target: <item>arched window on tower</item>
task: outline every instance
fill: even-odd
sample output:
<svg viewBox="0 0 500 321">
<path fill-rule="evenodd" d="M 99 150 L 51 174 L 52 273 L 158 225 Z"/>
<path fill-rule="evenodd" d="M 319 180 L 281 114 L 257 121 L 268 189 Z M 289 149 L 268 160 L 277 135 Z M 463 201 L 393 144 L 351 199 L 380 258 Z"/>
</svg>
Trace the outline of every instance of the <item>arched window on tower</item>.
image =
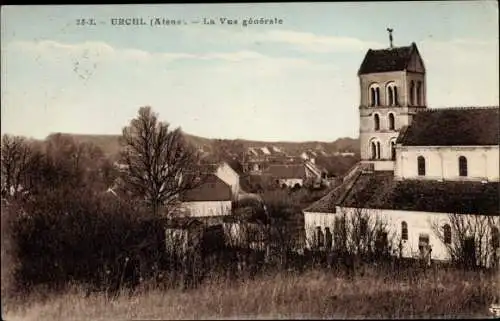
<svg viewBox="0 0 500 321">
<path fill-rule="evenodd" d="M 374 130 L 378 131 L 379 129 L 380 131 L 380 118 L 378 114 L 374 114 Z"/>
<path fill-rule="evenodd" d="M 418 175 L 421 176 L 425 176 L 426 170 L 425 158 L 422 156 L 418 156 L 417 160 L 418 166 Z"/>
<path fill-rule="evenodd" d="M 377 143 L 377 159 L 380 159 L 381 157 L 381 145 L 379 141 Z"/>
<path fill-rule="evenodd" d="M 372 141 L 371 144 L 371 159 L 376 159 L 377 157 L 377 149 L 376 142 Z"/>
<path fill-rule="evenodd" d="M 463 156 L 460 156 L 459 159 L 459 176 L 464 177 L 466 177 L 468 174 L 467 158 Z"/>
<path fill-rule="evenodd" d="M 417 106 L 421 106 L 422 104 L 422 82 L 420 81 L 417 82 L 416 94 L 417 102 Z"/>
<path fill-rule="evenodd" d="M 395 140 L 393 140 L 390 142 L 391 158 L 392 160 L 396 160 L 396 144 Z"/>
<path fill-rule="evenodd" d="M 391 82 L 386 85 L 386 94 L 387 92 L 386 99 L 386 105 L 391 106 L 396 106 L 398 105 L 397 92 L 397 88 L 395 83 L 393 82 Z"/>
<path fill-rule="evenodd" d="M 409 99 L 409 104 L 413 106 L 414 104 L 415 106 L 415 84 L 413 80 L 410 82 Z"/>
<path fill-rule="evenodd" d="M 371 86 L 370 84 L 369 90 L 370 106 L 379 106 L 380 104 L 380 94 L 379 85 L 377 84 L 372 84 Z"/>
<path fill-rule="evenodd" d="M 395 128 L 395 118 L 393 113 L 389 113 L 388 117 L 389 121 L 389 130 L 394 130 Z"/>
</svg>

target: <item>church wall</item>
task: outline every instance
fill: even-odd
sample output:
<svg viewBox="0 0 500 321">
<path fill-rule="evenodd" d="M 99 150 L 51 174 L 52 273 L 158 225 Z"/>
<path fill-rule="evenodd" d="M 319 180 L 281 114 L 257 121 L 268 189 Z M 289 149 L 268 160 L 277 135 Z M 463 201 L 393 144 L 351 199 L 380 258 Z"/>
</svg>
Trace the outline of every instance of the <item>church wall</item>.
<svg viewBox="0 0 500 321">
<path fill-rule="evenodd" d="M 435 231 L 436 227 L 441 228 L 446 224 L 450 224 L 449 213 L 439 213 L 395 210 L 365 209 L 345 208 L 337 206 L 336 213 L 320 213 L 304 212 L 307 246 L 314 244 L 315 233 L 318 225 L 325 234 L 325 228 L 329 227 L 333 235 L 334 231 L 334 224 L 335 218 L 345 213 L 348 216 L 358 213 L 374 218 L 378 218 L 387 224 L 388 236 L 391 248 L 398 251 L 393 253 L 399 253 L 399 245 L 400 239 L 402 244 L 402 256 L 408 258 L 419 258 L 419 238 L 421 234 L 427 234 L 429 238 L 429 243 L 432 248 L 431 258 L 434 260 L 441 260 L 446 261 L 451 259 L 446 244 L 443 243 Z M 491 237 L 490 228 L 486 228 L 481 241 L 483 253 L 490 253 L 486 247 L 489 243 L 488 241 Z M 408 232 L 408 240 L 401 240 L 402 232 L 401 227 L 403 222 L 407 222 Z M 500 223 L 497 216 L 496 220 L 493 216 L 481 216 L 482 219 L 493 221 L 497 227 Z M 477 218 L 476 216 L 468 215 L 463 216 L 472 221 Z M 452 235 L 452 242 L 456 235 Z"/>
<path fill-rule="evenodd" d="M 419 147 L 397 146 L 396 151 L 397 160 L 395 171 L 395 179 L 402 179 L 459 180 L 474 180 L 479 181 L 483 180 L 494 181 L 499 181 L 499 146 L 488 146 L 466 147 L 457 146 L 447 147 Z M 467 159 L 467 177 L 460 177 L 458 161 L 459 156 L 465 156 Z M 421 154 L 426 160 L 426 176 L 418 176 L 418 166 L 417 159 Z"/>
</svg>

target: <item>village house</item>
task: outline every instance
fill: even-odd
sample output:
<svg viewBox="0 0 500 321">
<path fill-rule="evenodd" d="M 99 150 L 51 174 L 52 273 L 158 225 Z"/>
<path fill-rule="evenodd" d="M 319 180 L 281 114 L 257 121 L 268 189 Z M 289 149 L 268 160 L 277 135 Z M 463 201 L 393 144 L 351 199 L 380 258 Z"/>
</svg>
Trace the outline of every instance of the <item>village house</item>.
<svg viewBox="0 0 500 321">
<path fill-rule="evenodd" d="M 483 233 L 479 235 L 468 234 L 467 239 L 471 246 L 474 259 L 492 264 L 499 247 L 499 122 L 499 107 L 438 108 L 434 109 L 427 108 L 427 87 L 425 66 L 415 43 L 402 47 L 392 47 L 392 41 L 389 49 L 368 50 L 358 73 L 360 88 L 360 147 L 361 161 L 344 177 L 344 181 L 323 198 L 304 210 L 306 235 L 310 246 L 324 245 L 329 247 L 342 213 L 350 215 L 360 211 L 387 222 L 388 233 L 393 236 L 391 247 L 398 248 L 402 257 L 428 257 L 434 260 L 451 260 L 449 249 L 460 235 L 454 235 L 452 216 L 458 214 L 460 218 L 484 223 Z"/>
</svg>

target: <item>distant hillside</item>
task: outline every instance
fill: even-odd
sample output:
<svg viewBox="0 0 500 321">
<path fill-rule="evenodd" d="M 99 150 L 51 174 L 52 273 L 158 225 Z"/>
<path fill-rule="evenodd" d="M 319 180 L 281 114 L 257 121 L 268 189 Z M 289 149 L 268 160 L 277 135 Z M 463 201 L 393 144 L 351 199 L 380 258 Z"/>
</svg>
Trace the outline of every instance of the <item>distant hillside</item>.
<svg viewBox="0 0 500 321">
<path fill-rule="evenodd" d="M 229 141 L 235 141 L 242 144 L 244 148 L 253 147 L 266 147 L 274 146 L 279 148 L 289 155 L 297 155 L 306 150 L 322 150 L 329 154 L 336 152 L 350 151 L 358 153 L 359 149 L 359 143 L 358 139 L 349 138 L 340 138 L 332 142 L 322 142 L 318 141 L 302 142 L 267 142 L 238 139 Z M 102 135 L 80 134 L 70 134 L 64 133 L 62 134 L 72 136 L 78 142 L 82 143 L 86 142 L 94 144 L 101 148 L 108 157 L 115 158 L 120 152 L 119 135 Z M 196 147 L 200 148 L 209 153 L 213 152 L 213 144 L 216 139 L 211 139 L 193 135 L 185 134 L 187 140 Z"/>
</svg>

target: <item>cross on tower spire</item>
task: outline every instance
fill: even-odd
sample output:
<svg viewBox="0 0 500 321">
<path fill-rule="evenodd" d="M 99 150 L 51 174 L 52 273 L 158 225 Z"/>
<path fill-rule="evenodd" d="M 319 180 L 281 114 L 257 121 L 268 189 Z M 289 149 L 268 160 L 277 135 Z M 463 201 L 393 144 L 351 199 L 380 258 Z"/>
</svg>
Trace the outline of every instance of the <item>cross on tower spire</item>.
<svg viewBox="0 0 500 321">
<path fill-rule="evenodd" d="M 390 48 L 393 48 L 393 38 L 392 34 L 393 30 L 392 28 L 387 28 L 387 30 L 389 33 Z"/>
</svg>

